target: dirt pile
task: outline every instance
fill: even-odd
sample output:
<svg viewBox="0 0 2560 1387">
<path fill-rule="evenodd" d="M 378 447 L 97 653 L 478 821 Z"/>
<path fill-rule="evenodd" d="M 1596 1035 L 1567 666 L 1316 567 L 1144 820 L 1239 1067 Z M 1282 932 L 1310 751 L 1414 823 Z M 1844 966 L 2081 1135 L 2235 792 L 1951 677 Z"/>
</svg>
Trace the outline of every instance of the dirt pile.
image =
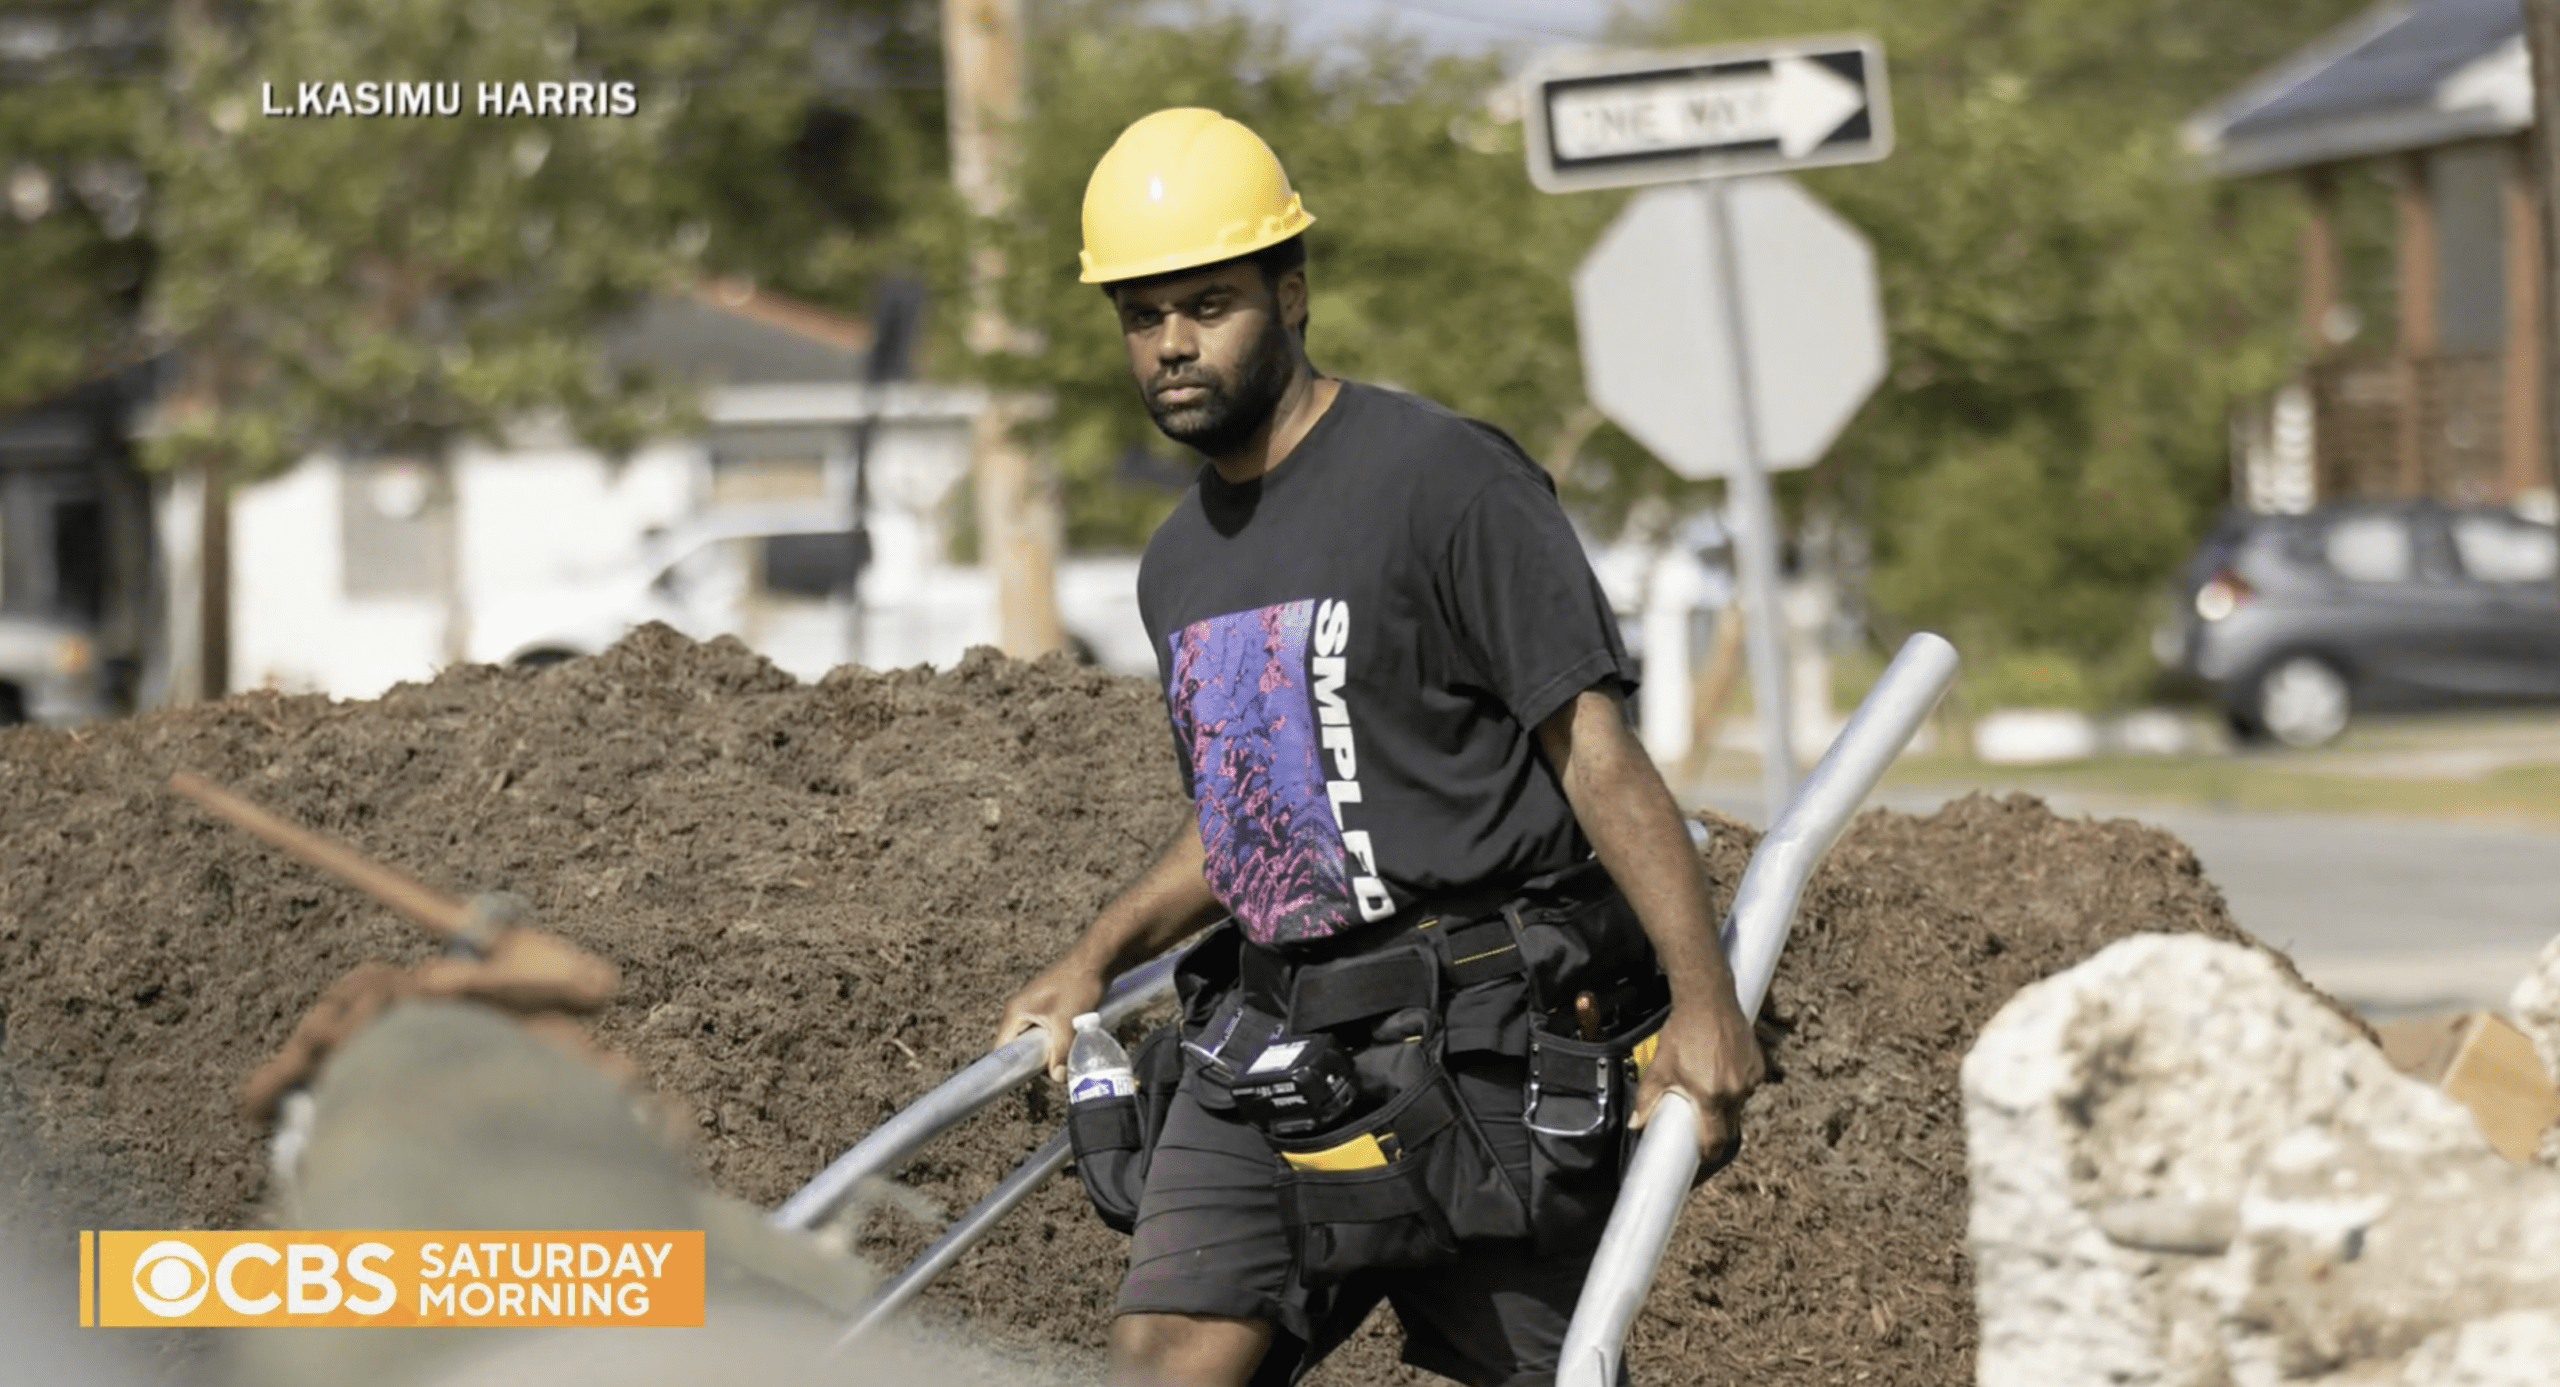
<svg viewBox="0 0 2560 1387">
<path fill-rule="evenodd" d="M 186 767 L 456 891 L 512 889 L 554 927 L 621 964 L 627 989 L 599 1029 L 695 1113 L 704 1174 L 745 1199 L 774 1204 L 879 1120 L 983 1049 L 1002 997 L 1056 953 L 1182 819 L 1158 695 L 1143 682 L 981 653 L 946 673 L 847 671 L 801 686 L 730 641 L 701 646 L 652 628 L 599 657 L 528 675 L 470 666 L 364 704 L 262 694 L 70 735 L 21 728 L 0 738 L 0 1132 L 22 1151 L 0 1189 L 91 1226 L 226 1226 L 252 1218 L 264 1175 L 259 1133 L 234 1110 L 235 1085 L 329 981 L 361 959 L 420 957 L 423 942 L 384 911 L 212 822 L 160 786 Z M 1781 1077 L 1753 1103 L 1746 1154 L 1694 1199 L 1630 1351 L 1641 1381 L 1970 1383 L 1974 1355 L 1958 1066 L 1974 1033 L 2011 992 L 2137 930 L 2241 935 L 2184 847 L 2136 824 L 2067 822 L 2020 798 L 1962 801 L 1928 818 L 1869 813 L 1816 878 L 1762 1023 Z M 1098 1345 L 1125 1251 L 1064 1180 L 1045 1189 L 929 1295 L 927 1305 L 1019 1340 Z M 1044 1086 L 999 1104 L 910 1169 L 908 1182 L 949 1210 L 974 1202 L 1055 1125 Z M 1375 1327 L 1319 1374 L 1324 1383 L 1394 1380 L 1392 1331 Z M 894 1266 L 934 1230 L 884 1212 L 862 1230 L 865 1254 Z M 1708 853 L 1720 894 L 1738 882 L 1753 835 L 1721 820 Z"/>
</svg>

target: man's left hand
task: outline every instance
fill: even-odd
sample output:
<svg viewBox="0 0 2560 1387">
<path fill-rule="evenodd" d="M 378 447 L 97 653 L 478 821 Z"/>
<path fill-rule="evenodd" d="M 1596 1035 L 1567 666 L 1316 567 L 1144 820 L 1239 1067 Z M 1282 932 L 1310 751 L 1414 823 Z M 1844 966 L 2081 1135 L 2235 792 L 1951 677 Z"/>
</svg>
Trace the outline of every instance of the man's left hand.
<svg viewBox="0 0 2560 1387">
<path fill-rule="evenodd" d="M 1748 1021 L 1729 999 L 1721 1008 L 1693 1001 L 1675 1006 L 1661 1031 L 1654 1055 L 1643 1065 L 1630 1125 L 1641 1128 L 1664 1092 L 1677 1090 L 1695 1107 L 1702 1177 L 1726 1166 L 1740 1152 L 1742 1104 L 1764 1076 L 1764 1060 Z"/>
</svg>

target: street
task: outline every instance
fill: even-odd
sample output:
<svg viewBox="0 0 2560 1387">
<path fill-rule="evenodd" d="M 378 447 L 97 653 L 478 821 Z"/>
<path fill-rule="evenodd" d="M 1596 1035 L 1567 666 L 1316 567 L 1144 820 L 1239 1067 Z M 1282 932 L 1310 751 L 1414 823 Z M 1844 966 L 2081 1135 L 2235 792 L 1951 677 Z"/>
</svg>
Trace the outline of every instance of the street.
<svg viewBox="0 0 2560 1387">
<path fill-rule="evenodd" d="M 2291 954 L 2305 976 L 2372 1018 L 2475 1006 L 2503 1010 L 2509 992 L 2547 941 L 2560 933 L 2560 832 L 2471 823 L 2170 808 L 2052 795 L 2057 812 L 2133 818 L 2173 832 L 2195 852 L 2244 928 Z M 1695 788 L 1691 801 L 1762 823 L 1757 786 L 1716 780 Z M 1888 792 L 1871 801 L 1916 814 L 1929 812 L 1946 798 L 1945 793 Z"/>
</svg>

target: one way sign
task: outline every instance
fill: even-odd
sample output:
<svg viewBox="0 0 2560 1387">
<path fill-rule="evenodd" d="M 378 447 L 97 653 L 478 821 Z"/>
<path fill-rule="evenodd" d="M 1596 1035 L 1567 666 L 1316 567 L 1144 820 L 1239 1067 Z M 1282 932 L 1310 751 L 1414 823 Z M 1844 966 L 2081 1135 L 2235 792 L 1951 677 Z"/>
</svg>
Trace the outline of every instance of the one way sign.
<svg viewBox="0 0 2560 1387">
<path fill-rule="evenodd" d="M 1871 37 L 1845 36 L 1613 57 L 1568 59 L 1527 74 L 1528 170 L 1535 185 L 1551 193 L 1873 161 L 1890 153 L 1892 133 L 1881 48 Z"/>
</svg>

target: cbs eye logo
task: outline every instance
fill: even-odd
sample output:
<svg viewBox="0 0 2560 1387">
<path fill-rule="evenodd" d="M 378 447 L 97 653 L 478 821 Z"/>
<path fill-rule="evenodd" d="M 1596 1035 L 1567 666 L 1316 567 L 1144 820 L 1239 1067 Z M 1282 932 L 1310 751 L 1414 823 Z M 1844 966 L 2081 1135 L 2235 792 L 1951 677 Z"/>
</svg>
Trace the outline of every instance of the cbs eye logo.
<svg viewBox="0 0 2560 1387">
<path fill-rule="evenodd" d="M 212 1277 L 203 1256 L 187 1243 L 178 1240 L 165 1240 L 148 1246 L 135 1260 L 132 1275 L 132 1289 L 139 1304 L 154 1315 L 166 1318 L 182 1317 L 198 1307 L 212 1288 Z"/>
</svg>

